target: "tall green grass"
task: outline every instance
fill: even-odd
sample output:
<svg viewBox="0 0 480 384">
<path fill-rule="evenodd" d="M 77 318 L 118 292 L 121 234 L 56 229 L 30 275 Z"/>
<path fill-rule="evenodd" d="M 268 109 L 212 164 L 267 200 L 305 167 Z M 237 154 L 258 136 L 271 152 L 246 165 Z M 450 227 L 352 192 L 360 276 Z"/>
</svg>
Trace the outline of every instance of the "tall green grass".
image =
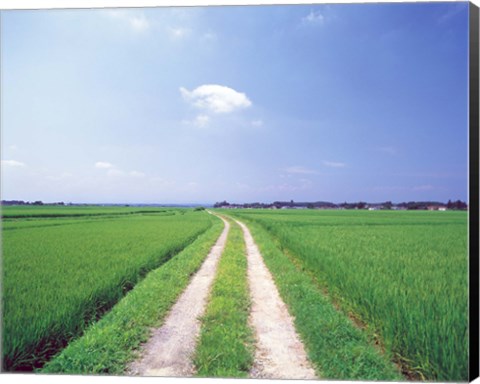
<svg viewBox="0 0 480 384">
<path fill-rule="evenodd" d="M 281 296 L 287 305 L 291 314 L 294 318 L 295 326 L 304 344 L 310 360 L 314 365 L 317 375 L 322 379 L 349 380 L 393 380 L 398 381 L 403 378 L 391 361 L 369 342 L 367 335 L 353 325 L 350 319 L 336 309 L 311 278 L 303 269 L 298 267 L 280 248 L 275 238 L 257 223 L 250 221 L 248 225 L 264 259 L 265 263 L 272 274 Z"/>
<path fill-rule="evenodd" d="M 246 377 L 253 362 L 253 335 L 248 323 L 250 304 L 249 292 L 247 284 L 247 263 L 245 245 L 242 231 L 236 223 L 231 222 L 231 227 L 227 243 L 219 263 L 216 276 L 209 300 L 206 312 L 202 319 L 201 333 L 194 360 L 198 375 L 205 377 Z"/>
<path fill-rule="evenodd" d="M 467 381 L 468 342 L 467 217 L 466 212 L 380 212 L 296 211 L 268 213 L 264 211 L 240 214 L 260 224 L 277 239 L 283 248 L 335 298 L 346 313 L 351 312 L 370 327 L 370 333 L 377 333 L 384 346 L 409 373 L 421 378 L 444 381 Z"/>
<path fill-rule="evenodd" d="M 169 310 L 189 282 L 191 277 L 198 269 L 218 237 L 223 227 L 219 220 L 214 222 L 212 227 L 197 238 L 195 242 L 157 269 L 151 272 L 132 290 L 107 314 L 99 321 L 88 328 L 83 336 L 74 341 L 43 368 L 42 373 L 99 374 L 123 374 L 129 362 L 135 359 L 140 344 L 148 340 L 151 328 L 160 326 Z"/>
<path fill-rule="evenodd" d="M 10 229 L 2 232 L 3 260 L 3 343 L 2 354 L 4 370 L 23 371 L 41 367 L 51 356 L 66 345 L 69 340 L 80 335 L 89 324 L 97 320 L 121 298 L 149 271 L 157 267 L 184 248 L 211 226 L 214 219 L 205 213 L 188 210 L 184 215 L 167 216 L 143 215 L 120 215 L 117 220 L 97 221 L 87 220 L 79 224 Z"/>
</svg>

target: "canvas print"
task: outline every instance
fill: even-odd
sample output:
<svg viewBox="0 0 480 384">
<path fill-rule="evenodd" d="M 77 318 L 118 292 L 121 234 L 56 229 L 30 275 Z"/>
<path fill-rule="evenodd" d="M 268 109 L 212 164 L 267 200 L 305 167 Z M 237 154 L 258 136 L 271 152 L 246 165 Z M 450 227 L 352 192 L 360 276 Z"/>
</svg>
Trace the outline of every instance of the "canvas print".
<svg viewBox="0 0 480 384">
<path fill-rule="evenodd" d="M 471 3 L 465 2 L 421 2 L 417 3 L 315 4 L 79 9 L 2 10 L 1 19 L 2 373 L 275 379 L 457 382 L 469 380 L 472 325 L 469 319 L 469 133 Z"/>
</svg>

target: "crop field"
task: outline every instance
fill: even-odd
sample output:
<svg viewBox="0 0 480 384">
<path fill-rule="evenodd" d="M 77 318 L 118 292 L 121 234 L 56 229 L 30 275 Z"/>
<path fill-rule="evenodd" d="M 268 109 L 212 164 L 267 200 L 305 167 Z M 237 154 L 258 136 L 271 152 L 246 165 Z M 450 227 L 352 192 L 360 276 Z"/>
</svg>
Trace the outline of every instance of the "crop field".
<svg viewBox="0 0 480 384">
<path fill-rule="evenodd" d="M 11 206 L 3 207 L 2 212 L 2 217 L 6 219 L 21 218 L 33 218 L 78 217 L 87 216 L 91 218 L 96 216 L 115 215 L 126 215 L 138 213 L 153 213 L 158 214 L 163 212 L 173 214 L 176 212 L 174 209 L 164 208 L 138 207 L 132 207 L 106 206 L 102 207 L 98 206 L 51 206 L 47 205 L 33 206 L 26 206 Z"/>
<path fill-rule="evenodd" d="M 187 246 L 212 226 L 214 219 L 206 213 L 185 209 L 155 209 L 76 207 L 23 207 L 7 207 L 2 210 L 3 306 L 3 346 L 2 350 L 3 366 L 6 370 L 30 370 L 40 367 L 71 340 L 81 334 L 88 325 L 97 320 L 116 303 L 151 270 L 160 266 Z"/>
<path fill-rule="evenodd" d="M 119 375 L 124 374 L 128 363 L 132 361 L 141 343 L 148 340 L 152 328 L 157 327 L 163 322 L 172 305 L 188 284 L 191 277 L 198 269 L 221 232 L 222 222 L 218 220 L 189 246 L 159 267 L 151 272 L 119 301 L 110 311 L 97 322 L 88 327 L 83 335 L 69 344 L 65 349 L 46 364 L 40 372 L 45 373 L 92 374 L 112 374 Z"/>
<path fill-rule="evenodd" d="M 328 296 L 339 309 L 356 323 L 386 355 L 401 366 L 405 375 L 411 378 L 446 381 L 467 381 L 468 341 L 468 255 L 467 216 L 465 212 L 328 211 L 294 210 L 271 211 L 261 210 L 229 210 L 228 214 L 244 220 L 250 227 L 261 249 L 265 253 L 272 244 L 276 244 L 304 274 L 315 281 L 318 289 Z M 297 324 L 308 346 L 309 332 Z M 284 284 L 284 277 L 277 274 L 275 278 L 280 285 Z M 273 266 L 276 260 L 266 258 L 267 265 Z"/>
<path fill-rule="evenodd" d="M 467 216 L 466 212 L 298 210 L 271 210 L 233 209 L 220 211 L 228 218 L 237 218 L 247 224 L 283 299 L 287 305 L 313 365 L 321 379 L 466 381 L 467 377 L 468 345 L 468 255 Z M 222 221 L 204 211 L 170 208 L 86 207 L 7 207 L 2 210 L 3 306 L 3 367 L 11 371 L 41 370 L 48 373 L 98 373 L 123 374 L 154 326 L 158 326 L 202 262 L 221 230 Z M 231 230 L 204 317 L 194 361 L 200 376 L 244 377 L 252 365 L 253 338 L 246 321 L 251 302 L 247 292 L 245 247 L 240 230 L 235 223 Z"/>
</svg>

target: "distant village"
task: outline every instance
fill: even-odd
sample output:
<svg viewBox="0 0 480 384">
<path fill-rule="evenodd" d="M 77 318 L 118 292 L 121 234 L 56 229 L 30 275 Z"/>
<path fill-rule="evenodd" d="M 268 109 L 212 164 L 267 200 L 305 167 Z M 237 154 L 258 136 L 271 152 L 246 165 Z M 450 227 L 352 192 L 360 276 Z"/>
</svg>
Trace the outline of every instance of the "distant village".
<svg viewBox="0 0 480 384">
<path fill-rule="evenodd" d="M 236 204 L 225 201 L 215 203 L 212 208 L 238 209 L 242 208 L 247 209 L 329 209 L 345 210 L 347 209 L 366 210 L 426 210 L 435 211 L 458 210 L 467 210 L 468 206 L 465 202 L 459 200 L 453 201 L 450 200 L 446 203 L 431 201 L 412 201 L 395 204 L 390 201 L 379 203 L 356 202 L 352 203 L 345 202 L 338 204 L 323 201 L 311 202 L 296 202 L 292 200 L 288 201 L 276 201 L 272 203 L 258 203 L 260 202 Z M 59 202 L 49 203 L 45 203 L 41 201 L 34 201 L 32 202 L 20 200 L 2 200 L 0 205 L 5 206 L 25 205 L 30 206 L 74 206 L 97 205 L 95 204 L 78 204 Z M 98 204 L 104 206 L 108 205 L 119 206 L 177 206 L 173 204 Z M 198 205 L 192 204 L 190 205 L 181 205 L 184 207 L 194 207 Z"/>
<path fill-rule="evenodd" d="M 458 210 L 466 210 L 468 207 L 466 203 L 460 200 L 454 201 L 450 200 L 446 203 L 430 201 L 421 202 L 413 201 L 395 204 L 390 201 L 379 203 L 370 203 L 364 202 L 348 203 L 346 202 L 339 204 L 321 201 L 315 202 L 295 202 L 291 200 L 289 201 L 276 201 L 270 204 L 258 203 L 231 204 L 226 201 L 215 203 L 213 207 L 230 209 L 241 208 L 280 209 L 333 209 L 344 210 L 348 209 L 375 210 L 428 210 L 435 211 Z"/>
</svg>

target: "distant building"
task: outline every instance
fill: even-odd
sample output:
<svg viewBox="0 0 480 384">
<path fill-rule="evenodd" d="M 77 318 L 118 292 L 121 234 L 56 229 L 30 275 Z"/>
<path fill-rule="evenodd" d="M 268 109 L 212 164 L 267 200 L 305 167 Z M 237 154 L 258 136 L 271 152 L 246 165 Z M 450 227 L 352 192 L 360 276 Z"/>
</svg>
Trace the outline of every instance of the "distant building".
<svg viewBox="0 0 480 384">
<path fill-rule="evenodd" d="M 446 207 L 445 206 L 435 205 L 431 205 L 427 206 L 427 208 L 429 211 L 446 211 Z"/>
</svg>

